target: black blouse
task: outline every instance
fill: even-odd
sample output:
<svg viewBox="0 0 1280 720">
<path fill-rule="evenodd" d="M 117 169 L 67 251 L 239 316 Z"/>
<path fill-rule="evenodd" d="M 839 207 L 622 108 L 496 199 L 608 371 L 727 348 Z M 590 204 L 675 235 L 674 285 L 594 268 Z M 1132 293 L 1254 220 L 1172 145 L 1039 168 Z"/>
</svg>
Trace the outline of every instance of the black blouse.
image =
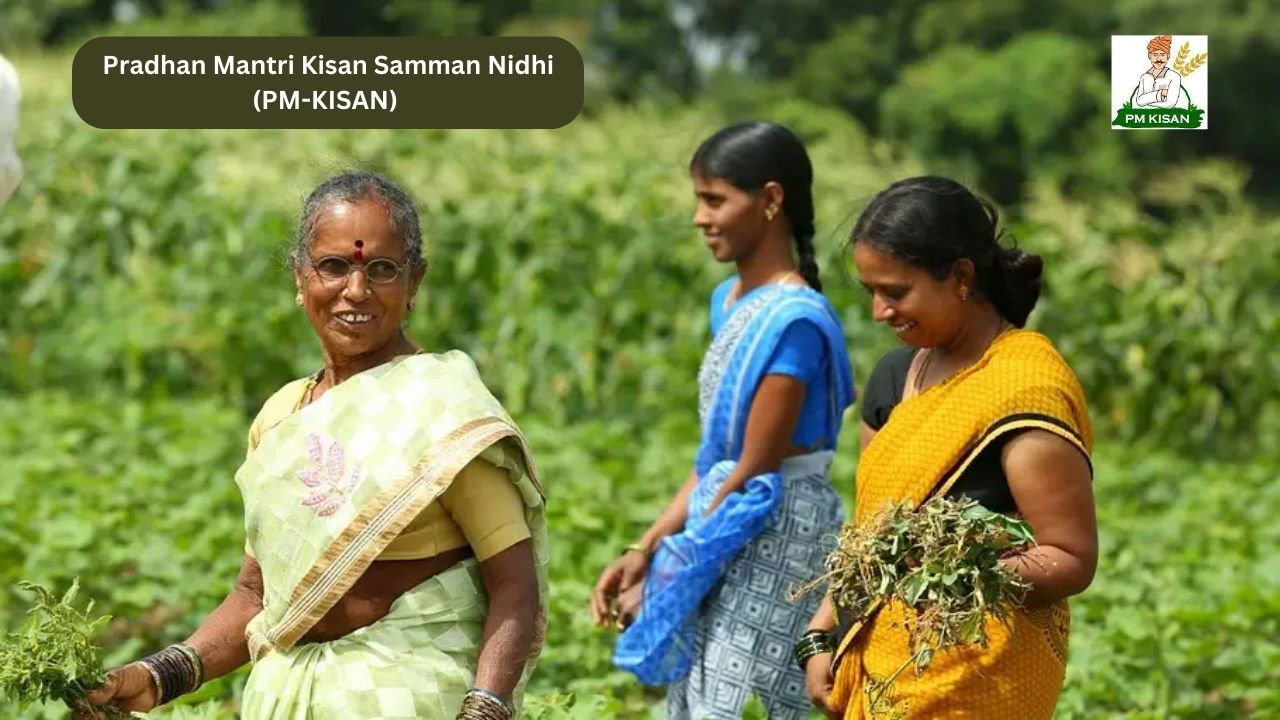
<svg viewBox="0 0 1280 720">
<path fill-rule="evenodd" d="M 1016 512 L 1017 508 L 1001 463 L 1001 454 L 1004 443 L 1017 434 L 1016 430 L 999 437 L 978 455 L 945 495 L 950 498 L 966 497 L 976 501 L 991 511 L 1009 514 Z M 907 345 L 890 351 L 879 361 L 863 389 L 862 398 L 862 418 L 867 425 L 877 431 L 887 422 L 894 408 L 902 401 L 907 373 L 917 350 Z"/>
</svg>

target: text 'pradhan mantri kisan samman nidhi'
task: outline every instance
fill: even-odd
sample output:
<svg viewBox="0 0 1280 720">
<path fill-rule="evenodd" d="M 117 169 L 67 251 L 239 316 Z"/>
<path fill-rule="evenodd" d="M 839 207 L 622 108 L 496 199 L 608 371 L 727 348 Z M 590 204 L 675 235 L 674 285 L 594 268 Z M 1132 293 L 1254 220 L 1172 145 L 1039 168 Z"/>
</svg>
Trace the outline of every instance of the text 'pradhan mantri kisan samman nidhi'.
<svg viewBox="0 0 1280 720">
<path fill-rule="evenodd" d="M 488 55 L 487 64 L 475 58 L 447 59 L 393 58 L 380 54 L 370 61 L 363 58 L 331 58 L 321 54 L 311 55 L 258 58 L 238 58 L 232 55 L 214 55 L 211 61 L 201 58 L 172 58 L 164 54 L 155 54 L 147 58 L 124 58 L 114 55 L 105 55 L 103 59 L 103 74 L 111 75 L 207 75 L 211 66 L 214 75 L 268 75 L 283 76 L 300 74 L 310 76 L 397 75 L 551 75 L 554 71 L 554 55 Z"/>
</svg>

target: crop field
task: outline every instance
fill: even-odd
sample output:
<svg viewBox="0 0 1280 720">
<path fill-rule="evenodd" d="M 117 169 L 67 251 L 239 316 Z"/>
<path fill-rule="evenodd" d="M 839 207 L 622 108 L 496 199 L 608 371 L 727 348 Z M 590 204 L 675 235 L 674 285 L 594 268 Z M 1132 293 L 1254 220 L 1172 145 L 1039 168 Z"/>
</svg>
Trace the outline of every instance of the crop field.
<svg viewBox="0 0 1280 720">
<path fill-rule="evenodd" d="M 319 367 L 319 347 L 297 307 L 284 259 L 302 197 L 323 177 L 352 165 L 382 170 L 409 187 L 419 200 L 432 262 L 410 332 L 428 350 L 463 348 L 528 435 L 547 489 L 553 556 L 549 640 L 530 689 L 531 718 L 661 718 L 661 699 L 609 665 L 612 636 L 589 625 L 586 597 L 597 573 L 655 517 L 687 473 L 697 441 L 695 375 L 708 335 L 707 297 L 728 268 L 714 264 L 690 226 L 692 195 L 684 165 L 699 140 L 727 120 L 716 107 L 648 104 L 600 108 L 555 131 L 97 131 L 80 122 L 70 103 L 65 52 L 15 57 L 26 87 L 20 143 L 28 174 L 0 220 L 0 628 L 15 628 L 31 598 L 15 587 L 23 579 L 63 588 L 75 578 L 113 620 L 100 640 L 111 662 L 123 662 L 185 637 L 227 592 L 242 557 L 243 511 L 232 477 L 243 457 L 249 420 L 272 390 Z M 1166 181 L 1169 191 L 1212 198 L 1159 221 L 1145 214 L 1140 199 L 1122 194 L 1084 203 L 1051 182 L 1034 183 L 1008 218 L 1021 246 L 1046 256 L 1049 288 L 1031 323 L 1051 336 L 1080 375 L 1091 402 L 1097 440 L 1095 484 L 1102 542 L 1098 578 L 1073 606 L 1070 666 L 1058 716 L 1064 720 L 1280 718 L 1280 406 L 1275 387 L 1280 373 L 1280 217 L 1249 202 L 1231 172 L 1193 167 Z M 869 304 L 840 251 L 853 215 L 879 186 L 926 169 L 906 151 L 870 136 L 845 116 L 793 100 L 760 111 L 795 128 L 809 140 L 817 174 L 818 250 L 828 294 L 842 315 L 859 385 L 894 339 L 871 321 Z M 233 718 L 244 671 L 213 683 L 156 718 Z M 857 432 L 843 433 L 833 479 L 852 499 Z M 17 720 L 66 717 L 53 706 L 0 712 Z"/>
</svg>

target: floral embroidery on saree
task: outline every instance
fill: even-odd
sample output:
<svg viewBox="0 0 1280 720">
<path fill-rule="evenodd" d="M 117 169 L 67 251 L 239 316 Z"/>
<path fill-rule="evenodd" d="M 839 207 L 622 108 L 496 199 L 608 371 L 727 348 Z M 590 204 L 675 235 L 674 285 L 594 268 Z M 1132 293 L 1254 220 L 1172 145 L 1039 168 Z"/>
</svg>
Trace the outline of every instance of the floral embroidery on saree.
<svg viewBox="0 0 1280 720">
<path fill-rule="evenodd" d="M 361 468 L 358 464 L 348 476 L 345 469 L 345 454 L 340 443 L 336 439 L 324 450 L 323 441 L 317 433 L 309 433 L 307 443 L 308 457 L 315 466 L 301 470 L 296 474 L 305 487 L 313 489 L 301 501 L 303 505 L 312 507 L 319 516 L 330 516 L 348 500 L 351 492 L 361 483 Z"/>
</svg>

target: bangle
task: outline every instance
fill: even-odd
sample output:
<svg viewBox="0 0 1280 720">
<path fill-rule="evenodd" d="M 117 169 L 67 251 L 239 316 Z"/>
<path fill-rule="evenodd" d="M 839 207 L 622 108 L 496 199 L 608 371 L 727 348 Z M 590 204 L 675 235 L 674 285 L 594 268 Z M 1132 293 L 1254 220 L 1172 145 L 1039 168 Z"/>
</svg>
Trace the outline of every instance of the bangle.
<svg viewBox="0 0 1280 720">
<path fill-rule="evenodd" d="M 627 545 L 619 555 L 625 555 L 630 552 L 638 552 L 649 558 L 651 554 L 650 549 L 640 542 L 638 542 Z"/>
<path fill-rule="evenodd" d="M 492 692 L 478 688 L 470 688 L 464 696 L 462 705 L 455 720 L 510 720 L 513 716 L 513 711 L 504 699 Z"/>
<path fill-rule="evenodd" d="M 157 706 L 166 704 L 180 696 L 191 692 L 198 688 L 202 681 L 202 664 L 193 649 L 182 645 L 172 645 L 139 661 L 150 673 L 156 685 L 157 695 Z"/>
<path fill-rule="evenodd" d="M 195 671 L 195 679 L 192 691 L 199 688 L 203 683 L 204 667 L 201 659 L 195 649 L 184 643 L 180 643 L 172 646 L 185 654 L 190 659 Z"/>
<path fill-rule="evenodd" d="M 810 630 L 800 637 L 794 647 L 794 655 L 797 663 L 802 671 L 806 669 L 807 661 L 816 655 L 835 652 L 830 630 Z"/>
</svg>

